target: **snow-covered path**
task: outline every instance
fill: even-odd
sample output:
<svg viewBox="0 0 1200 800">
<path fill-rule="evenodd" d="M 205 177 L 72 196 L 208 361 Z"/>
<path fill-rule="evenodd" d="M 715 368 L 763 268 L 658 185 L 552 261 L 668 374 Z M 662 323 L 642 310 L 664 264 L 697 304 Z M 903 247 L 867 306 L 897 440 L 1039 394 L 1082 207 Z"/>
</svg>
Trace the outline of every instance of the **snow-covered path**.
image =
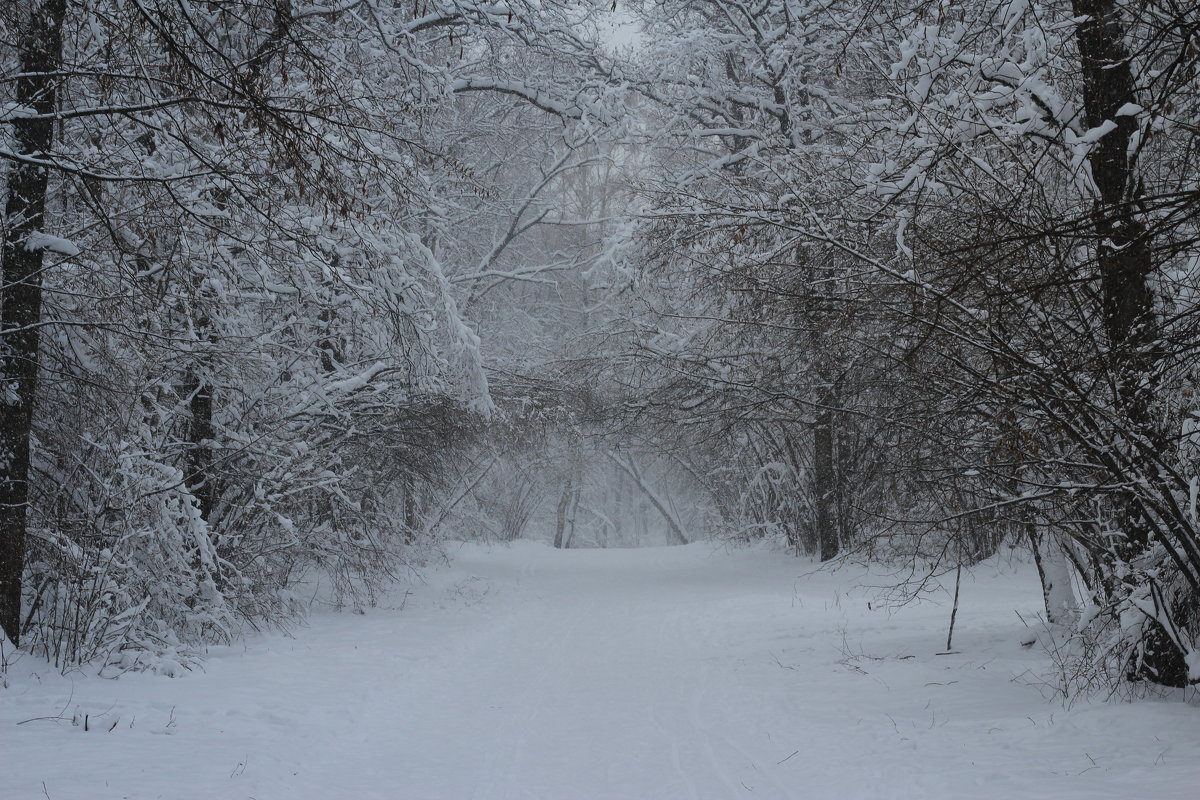
<svg viewBox="0 0 1200 800">
<path fill-rule="evenodd" d="M 571 799 L 578 798 L 1196 798 L 1200 793 L 1200 709 L 1177 701 L 1062 706 L 1044 699 L 1034 684 L 1046 657 L 1017 645 L 1022 623 L 1036 612 L 1036 581 L 1029 568 L 982 568 L 964 582 L 955 655 L 939 657 L 948 610 L 930 603 L 890 611 L 868 606 L 869 593 L 849 590 L 862 571 L 800 577 L 811 566 L 767 552 L 729 552 L 706 545 L 642 550 L 556 551 L 536 543 L 508 547 L 465 546 L 398 608 L 369 609 L 366 616 L 321 614 L 292 637 L 273 635 L 214 653 L 204 672 L 177 679 L 131 674 L 119 680 L 64 679 L 28 658 L 12 669 L 10 689 L 0 692 L 0 798 L 38 798 L 257 798 Z M 89 732 L 70 723 L 76 712 L 89 715 Z"/>
</svg>

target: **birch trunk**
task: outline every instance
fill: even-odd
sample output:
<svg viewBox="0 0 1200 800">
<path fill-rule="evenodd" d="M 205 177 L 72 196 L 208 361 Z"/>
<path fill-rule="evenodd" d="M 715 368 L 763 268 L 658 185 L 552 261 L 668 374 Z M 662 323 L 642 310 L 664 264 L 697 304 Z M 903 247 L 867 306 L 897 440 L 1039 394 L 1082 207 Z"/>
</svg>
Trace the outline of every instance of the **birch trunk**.
<svg viewBox="0 0 1200 800">
<path fill-rule="evenodd" d="M 1079 609 L 1072 583 L 1072 567 L 1064 546 L 1053 534 L 1041 536 L 1031 529 L 1028 534 L 1032 546 L 1035 561 L 1041 581 L 1048 624 L 1055 628 L 1071 629 L 1079 619 Z"/>
<path fill-rule="evenodd" d="M 556 517 L 556 532 L 553 544 L 554 548 L 563 548 L 565 543 L 565 533 L 567 521 L 567 514 L 570 503 L 573 496 L 573 476 L 569 475 L 566 480 L 557 508 Z"/>
</svg>

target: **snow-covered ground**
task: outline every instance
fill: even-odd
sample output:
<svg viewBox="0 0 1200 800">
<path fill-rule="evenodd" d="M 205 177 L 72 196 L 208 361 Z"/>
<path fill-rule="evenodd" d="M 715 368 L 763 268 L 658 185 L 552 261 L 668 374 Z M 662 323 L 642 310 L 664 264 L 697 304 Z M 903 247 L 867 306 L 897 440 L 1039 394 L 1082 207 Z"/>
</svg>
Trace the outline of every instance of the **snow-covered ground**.
<svg viewBox="0 0 1200 800">
<path fill-rule="evenodd" d="M 763 551 L 729 551 L 709 545 L 632 550 L 556 551 L 536 543 L 507 547 L 462 546 L 450 567 L 430 572 L 427 583 L 365 615 L 321 613 L 291 637 L 275 634 L 214 652 L 203 670 L 177 679 L 134 673 L 115 681 L 77 675 L 65 678 L 27 656 L 10 671 L 10 689 L 0 692 L 0 798 L 223 800 L 414 798 L 419 800 L 629 798 L 1200 798 L 1200 707 L 1176 700 L 1062 704 L 1044 699 L 1036 681 L 1049 662 L 1037 648 L 1022 649 L 1017 642 L 1037 609 L 1036 577 L 1026 565 L 986 566 L 964 578 L 954 655 L 942 655 L 949 608 L 929 603 L 888 610 L 851 586 L 864 577 L 860 567 L 802 577 L 812 565 Z M 70 721 L 87 714 L 88 731 Z"/>
</svg>

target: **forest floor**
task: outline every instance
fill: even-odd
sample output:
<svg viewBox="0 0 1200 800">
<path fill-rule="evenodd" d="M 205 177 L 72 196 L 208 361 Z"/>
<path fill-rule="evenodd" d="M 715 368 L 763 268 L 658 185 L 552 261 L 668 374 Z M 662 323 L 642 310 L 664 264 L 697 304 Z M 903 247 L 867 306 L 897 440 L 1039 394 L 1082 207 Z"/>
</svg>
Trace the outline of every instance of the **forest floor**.
<svg viewBox="0 0 1200 800">
<path fill-rule="evenodd" d="M 860 582 L 883 586 L 895 579 L 857 566 L 809 575 L 814 565 L 761 550 L 728 550 L 703 543 L 676 548 L 559 551 L 522 541 L 512 546 L 454 545 L 451 563 L 366 614 L 319 612 L 291 635 L 271 634 L 213 652 L 203 669 L 175 679 L 139 673 L 112 680 L 77 674 L 65 677 L 27 656 L 9 669 L 9 689 L 0 691 L 0 796 L 6 800 L 127 798 L 301 800 L 312 799 L 523 800 L 754 798 L 1190 798 L 1200 791 L 1200 707 L 1194 695 L 1126 702 L 1080 699 L 1067 707 L 1043 684 L 1052 664 L 1038 645 L 1024 650 L 1018 643 L 1037 613 L 1038 587 L 1030 565 L 995 559 L 964 575 L 953 655 L 943 655 L 949 610 L 946 596 L 897 608 L 880 604 L 877 590 L 851 588 Z M 71 722 L 88 715 L 88 730 Z"/>
</svg>

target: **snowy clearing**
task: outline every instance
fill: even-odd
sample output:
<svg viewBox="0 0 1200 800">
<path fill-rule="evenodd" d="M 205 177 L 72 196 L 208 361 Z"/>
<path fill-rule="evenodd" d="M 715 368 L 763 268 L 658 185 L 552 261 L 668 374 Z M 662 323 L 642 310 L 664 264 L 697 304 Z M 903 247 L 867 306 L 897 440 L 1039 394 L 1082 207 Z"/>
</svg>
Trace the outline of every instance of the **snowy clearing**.
<svg viewBox="0 0 1200 800">
<path fill-rule="evenodd" d="M 0 798 L 105 798 L 547 798 L 1195 798 L 1200 784 L 1200 717 L 1194 704 L 1166 700 L 1063 705 L 1045 700 L 1035 683 L 1049 662 L 1039 648 L 1021 649 L 1022 621 L 1037 616 L 1039 595 L 1037 575 L 1029 565 L 991 563 L 964 577 L 953 655 L 941 656 L 949 608 L 931 602 L 882 611 L 855 582 L 884 582 L 856 567 L 801 577 L 812 565 L 765 551 L 729 551 L 709 545 L 628 550 L 560 550 L 522 541 L 510 547 L 454 546 L 452 566 L 430 572 L 428 582 L 364 615 L 320 613 L 292 636 L 271 635 L 213 652 L 203 671 L 174 679 L 138 673 L 111 680 L 78 675 L 64 678 L 28 655 L 13 667 L 0 701 L 4 748 Z M 70 721 L 88 715 L 88 731 Z"/>
</svg>

